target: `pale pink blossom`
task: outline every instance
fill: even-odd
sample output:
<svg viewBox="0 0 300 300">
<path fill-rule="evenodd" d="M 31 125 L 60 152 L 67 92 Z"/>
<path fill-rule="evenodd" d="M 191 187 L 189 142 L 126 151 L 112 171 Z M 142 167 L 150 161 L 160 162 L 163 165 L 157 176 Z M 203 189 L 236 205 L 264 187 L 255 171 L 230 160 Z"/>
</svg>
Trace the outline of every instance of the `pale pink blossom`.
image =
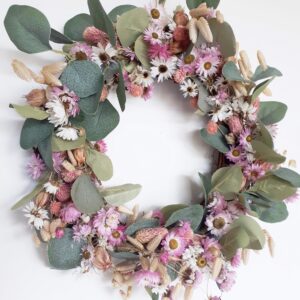
<svg viewBox="0 0 300 300">
<path fill-rule="evenodd" d="M 130 94 L 134 97 L 142 97 L 144 93 L 144 88 L 141 86 L 137 85 L 133 83 L 132 83 L 128 85 L 128 90 Z"/>
<path fill-rule="evenodd" d="M 43 174 L 46 169 L 46 166 L 44 162 L 38 154 L 32 154 L 30 162 L 27 164 L 26 169 L 29 176 L 34 180 L 38 180 Z"/>
<path fill-rule="evenodd" d="M 217 134 L 218 130 L 218 124 L 212 121 L 209 121 L 207 125 L 206 129 L 209 135 L 213 135 Z"/>
<path fill-rule="evenodd" d="M 108 37 L 106 33 L 93 26 L 89 26 L 91 27 L 87 27 L 83 33 L 83 37 L 87 43 L 96 44 L 101 43 L 104 47 L 107 45 L 108 41 Z"/>
<path fill-rule="evenodd" d="M 70 203 L 62 209 L 61 208 L 60 215 L 60 216 L 63 222 L 71 224 L 75 222 L 80 218 L 81 214 L 81 212 L 77 210 L 77 209 L 73 203 Z"/>
<path fill-rule="evenodd" d="M 243 130 L 243 127 L 240 118 L 237 116 L 232 116 L 228 119 L 227 123 L 231 132 L 236 135 L 240 134 Z"/>
<path fill-rule="evenodd" d="M 134 277 L 136 284 L 145 287 L 153 287 L 157 286 L 160 282 L 161 278 L 160 279 L 160 274 L 157 272 L 153 272 L 144 270 L 140 270 L 142 271 L 136 272 Z"/>
</svg>

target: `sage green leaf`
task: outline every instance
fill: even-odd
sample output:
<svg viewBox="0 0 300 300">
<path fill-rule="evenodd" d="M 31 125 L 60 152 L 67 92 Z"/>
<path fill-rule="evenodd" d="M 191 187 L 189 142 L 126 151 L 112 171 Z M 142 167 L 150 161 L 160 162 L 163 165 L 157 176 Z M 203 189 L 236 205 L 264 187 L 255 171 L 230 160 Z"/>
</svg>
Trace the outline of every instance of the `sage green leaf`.
<svg viewBox="0 0 300 300">
<path fill-rule="evenodd" d="M 86 115 L 96 115 L 97 113 L 98 107 L 100 103 L 99 100 L 100 96 L 98 92 L 97 94 L 95 94 L 85 98 L 81 98 L 79 102 L 79 106 L 81 111 Z"/>
<path fill-rule="evenodd" d="M 71 195 L 72 199 L 77 209 L 81 212 L 89 215 L 97 212 L 104 206 L 104 202 L 96 187 L 91 180 L 89 176 L 84 174 L 77 178 L 73 185 L 72 184 Z"/>
<path fill-rule="evenodd" d="M 250 192 L 255 192 L 255 193 L 260 195 L 269 200 L 276 201 L 281 201 L 286 199 L 291 196 L 292 196 L 297 192 L 297 188 L 292 185 L 288 182 L 274 175 L 268 175 L 258 180 L 250 190 Z"/>
<path fill-rule="evenodd" d="M 184 208 L 187 208 L 188 206 L 189 205 L 181 204 L 176 204 L 172 205 L 169 205 L 164 207 L 160 210 L 164 216 L 164 219 L 167 220 L 168 220 L 173 213 Z"/>
<path fill-rule="evenodd" d="M 117 95 L 120 106 L 122 111 L 124 111 L 125 110 L 126 100 L 125 84 L 124 80 L 122 67 L 120 63 L 118 63 L 119 67 L 119 79 L 117 89 Z"/>
<path fill-rule="evenodd" d="M 117 21 L 118 16 L 120 16 L 126 12 L 127 12 L 137 7 L 133 5 L 121 5 L 116 7 L 108 14 L 108 16 L 113 23 L 116 23 Z"/>
<path fill-rule="evenodd" d="M 122 205 L 132 200 L 137 197 L 140 193 L 142 186 L 138 184 L 124 184 L 126 185 L 117 186 L 100 190 L 100 193 L 105 200 L 105 201 L 111 205 L 118 206 Z"/>
<path fill-rule="evenodd" d="M 8 107 L 15 109 L 18 114 L 26 119 L 29 118 L 37 120 L 44 120 L 48 118 L 49 116 L 49 114 L 45 111 L 39 108 L 31 106 L 32 105 L 22 105 L 10 104 L 10 106 Z"/>
<path fill-rule="evenodd" d="M 168 262 L 167 268 L 167 272 L 171 280 L 171 282 L 172 282 L 178 278 L 180 271 L 180 270 L 182 266 L 179 262 L 170 262 L 169 264 Z"/>
<path fill-rule="evenodd" d="M 135 42 L 134 49 L 136 55 L 139 61 L 142 63 L 143 67 L 149 70 L 151 66 L 148 54 L 148 46 L 144 40 L 143 37 L 143 35 L 140 35 Z"/>
<path fill-rule="evenodd" d="M 73 141 L 67 141 L 60 138 L 55 135 L 53 135 L 52 138 L 52 151 L 55 152 L 61 152 L 75 149 L 80 148 L 84 146 L 86 141 L 86 136 L 84 135 L 78 138 L 77 140 Z"/>
<path fill-rule="evenodd" d="M 88 115 L 82 112 L 77 118 L 72 119 L 71 123 L 77 126 L 85 128 L 88 141 L 96 141 L 104 138 L 112 131 L 116 128 L 119 123 L 120 119 L 119 114 L 116 110 L 108 100 L 100 103 L 95 114 L 93 115 Z"/>
<path fill-rule="evenodd" d="M 4 23 L 7 32 L 11 40 L 16 46 L 20 50 L 26 53 L 37 53 L 47 51 L 52 49 L 49 43 L 51 30 L 50 25 L 46 17 L 38 10 L 32 7 L 24 5 L 12 5 L 9 9 L 5 18 Z"/>
<path fill-rule="evenodd" d="M 64 30 L 64 34 L 71 39 L 75 41 L 84 41 L 83 34 L 84 30 L 88 27 L 93 26 L 93 21 L 91 16 L 87 14 L 83 13 L 78 15 L 77 15 L 70 19 L 65 25 Z"/>
<path fill-rule="evenodd" d="M 197 85 L 199 94 L 198 97 L 198 102 L 197 102 L 199 110 L 206 115 L 211 109 L 207 101 L 209 97 L 209 93 L 207 89 L 200 80 L 196 79 L 194 79 L 194 80 Z"/>
<path fill-rule="evenodd" d="M 99 180 L 104 181 L 106 181 L 112 178 L 113 174 L 113 166 L 111 161 L 108 156 L 97 151 L 87 146 L 86 151 L 86 162 L 91 168 Z"/>
<path fill-rule="evenodd" d="M 73 91 L 81 98 L 88 97 L 99 92 L 99 87 L 103 79 L 103 75 L 98 65 L 90 61 L 73 61 L 66 67 L 62 74 L 60 78 L 61 82 L 66 85 L 69 89 Z"/>
<path fill-rule="evenodd" d="M 288 182 L 293 186 L 296 187 L 300 187 L 300 175 L 296 172 L 290 169 L 286 168 L 279 168 L 279 169 L 272 171 L 272 174 Z"/>
<path fill-rule="evenodd" d="M 120 40 L 123 47 L 129 47 L 133 45 L 137 39 L 144 31 L 150 23 L 150 18 L 148 12 L 143 8 L 135 8 L 125 13 L 118 19 L 116 28 L 118 36 Z"/>
<path fill-rule="evenodd" d="M 255 158 L 262 161 L 271 163 L 276 164 L 280 164 L 284 162 L 285 162 L 286 158 L 283 156 L 277 153 L 271 148 L 262 142 L 258 140 L 254 140 L 252 143 L 252 146 L 255 152 Z"/>
<path fill-rule="evenodd" d="M 214 38 L 213 43 L 220 46 L 220 49 L 222 54 L 225 59 L 229 57 L 234 56 L 236 53 L 236 41 L 233 30 L 232 29 L 230 25 L 226 22 L 221 23 L 216 20 L 218 19 L 213 18 L 208 21 Z"/>
<path fill-rule="evenodd" d="M 255 140 L 259 141 L 263 143 L 269 147 L 273 149 L 274 149 L 274 144 L 273 139 L 268 129 L 261 123 L 259 123 L 258 130 L 259 128 L 256 138 L 255 136 Z"/>
<path fill-rule="evenodd" d="M 52 142 L 51 144 L 52 137 L 50 134 L 47 138 L 38 144 L 38 148 L 40 155 L 41 153 L 42 158 L 46 165 L 49 169 L 53 169 L 52 151 Z"/>
<path fill-rule="evenodd" d="M 48 244 L 48 257 L 50 265 L 56 269 L 62 270 L 66 270 L 75 268 L 79 266 L 82 258 L 81 254 L 82 248 L 84 244 L 83 242 L 78 242 L 74 241 L 73 236 L 73 230 L 70 228 L 64 228 L 64 236 L 60 239 L 55 238 L 50 240 Z"/>
<path fill-rule="evenodd" d="M 208 7 L 212 7 L 216 9 L 218 6 L 220 2 L 220 0 L 186 0 L 187 5 L 190 10 L 198 7 L 200 4 L 205 3 L 206 3 Z"/>
<path fill-rule="evenodd" d="M 264 125 L 271 125 L 280 122 L 285 116 L 288 108 L 286 104 L 280 102 L 272 101 L 268 101 L 266 102 L 260 102 L 260 106 L 258 114 L 258 117 Z"/>
<path fill-rule="evenodd" d="M 274 79 L 275 78 L 271 78 L 271 79 L 265 81 L 256 86 L 256 88 L 255 88 L 251 97 L 252 101 L 254 101 L 258 98 Z"/>
<path fill-rule="evenodd" d="M 73 41 L 63 34 L 59 32 L 52 28 L 51 31 L 50 40 L 55 43 L 62 44 L 73 44 Z"/>
<path fill-rule="evenodd" d="M 224 195 L 228 194 L 237 193 L 241 190 L 242 185 L 243 181 L 243 174 L 240 166 L 233 166 L 231 167 L 226 167 L 218 169 L 212 176 L 212 191 L 215 191 L 220 193 Z"/>
<path fill-rule="evenodd" d="M 53 130 L 54 130 L 54 126 L 47 121 L 49 120 L 45 120 L 41 121 L 32 119 L 27 119 L 24 123 L 21 133 L 20 140 L 20 144 L 23 149 L 27 150 L 31 148 L 36 147 L 43 141 L 52 134 Z"/>
<path fill-rule="evenodd" d="M 199 172 L 200 173 L 198 173 L 201 180 L 201 186 L 204 194 L 205 202 L 206 204 L 208 201 L 208 197 L 210 192 L 212 188 L 212 186 L 211 179 L 207 176 L 204 175 Z"/>
<path fill-rule="evenodd" d="M 222 153 L 226 153 L 229 152 L 230 148 L 229 147 L 224 136 L 224 134 L 227 134 L 228 130 L 223 126 L 222 126 L 215 135 L 212 135 L 207 132 L 206 128 L 202 128 L 200 131 L 200 134 L 205 143 L 206 143 L 215 149 Z"/>
<path fill-rule="evenodd" d="M 227 80 L 232 81 L 244 81 L 244 79 L 241 74 L 241 73 L 234 62 L 228 61 L 223 67 L 222 71 L 223 75 Z"/>
<path fill-rule="evenodd" d="M 109 37 L 110 41 L 113 46 L 116 44 L 115 30 L 111 20 L 110 19 L 106 13 L 100 1 L 98 0 L 88 0 L 88 5 L 91 17 L 92 17 L 94 26 L 99 29 L 105 32 Z"/>
<path fill-rule="evenodd" d="M 110 255 L 114 258 L 124 260 L 137 260 L 139 259 L 139 255 L 133 253 L 127 252 L 116 252 L 112 251 L 111 253 L 110 251 Z"/>
<path fill-rule="evenodd" d="M 159 294 L 157 294 L 153 293 L 151 288 L 147 287 L 145 288 L 147 292 L 151 298 L 151 300 L 159 300 L 160 296 L 159 298 Z"/>
<path fill-rule="evenodd" d="M 281 77 L 282 75 L 282 73 L 278 70 L 277 69 L 272 67 L 268 67 L 267 70 L 265 70 L 260 66 L 258 66 L 253 76 L 252 75 L 252 80 L 255 81 L 256 81 L 272 77 Z"/>
<path fill-rule="evenodd" d="M 165 227 L 168 227 L 178 222 L 179 221 L 189 221 L 191 224 L 191 228 L 195 231 L 199 226 L 202 220 L 204 211 L 202 206 L 198 204 L 185 208 L 184 208 L 175 212 L 170 216 L 165 225 Z"/>
<path fill-rule="evenodd" d="M 159 226 L 159 220 L 157 219 L 141 219 L 131 225 L 126 229 L 125 234 L 130 236 L 137 232 L 138 231 L 142 229 L 149 228 L 154 228 Z"/>
</svg>

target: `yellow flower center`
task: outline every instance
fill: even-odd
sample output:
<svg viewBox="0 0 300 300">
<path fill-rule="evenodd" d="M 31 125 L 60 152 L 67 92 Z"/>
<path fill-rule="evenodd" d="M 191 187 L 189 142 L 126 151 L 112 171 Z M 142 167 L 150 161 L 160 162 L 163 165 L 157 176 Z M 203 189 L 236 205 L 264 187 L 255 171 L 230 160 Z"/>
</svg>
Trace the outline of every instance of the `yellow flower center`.
<svg viewBox="0 0 300 300">
<path fill-rule="evenodd" d="M 235 157 L 239 157 L 240 155 L 240 151 L 236 149 L 235 148 L 232 152 L 232 155 Z"/>
<path fill-rule="evenodd" d="M 190 55 L 185 56 L 184 60 L 185 64 L 190 64 L 195 60 L 195 56 L 191 54 L 188 54 Z"/>
<path fill-rule="evenodd" d="M 207 262 L 205 258 L 201 256 L 199 256 L 199 258 L 197 260 L 197 266 L 200 268 L 204 268 L 207 264 Z"/>
<path fill-rule="evenodd" d="M 177 249 L 179 245 L 177 240 L 173 239 L 172 238 L 169 242 L 169 246 L 171 250 L 173 250 Z"/>
<path fill-rule="evenodd" d="M 153 31 L 152 36 L 154 39 L 158 39 L 159 37 L 159 36 L 155 31 L 154 33 Z"/>
<path fill-rule="evenodd" d="M 113 237 L 117 239 L 120 238 L 120 232 L 118 231 L 114 231 L 112 234 Z"/>
<path fill-rule="evenodd" d="M 158 9 L 152 9 L 151 11 L 151 15 L 153 19 L 159 19 L 160 17 L 160 13 Z"/>
<path fill-rule="evenodd" d="M 210 70 L 212 66 L 212 63 L 210 62 L 206 62 L 204 65 L 204 69 L 206 70 Z"/>
<path fill-rule="evenodd" d="M 246 141 L 250 143 L 250 141 L 251 143 L 253 139 L 251 135 L 250 135 L 246 137 Z"/>
<path fill-rule="evenodd" d="M 216 218 L 215 220 L 214 218 L 213 225 L 216 229 L 222 229 L 225 225 L 225 220 L 222 218 Z"/>
<path fill-rule="evenodd" d="M 85 250 L 82 254 L 83 258 L 86 260 L 90 259 L 91 257 L 91 255 L 89 251 Z"/>
</svg>

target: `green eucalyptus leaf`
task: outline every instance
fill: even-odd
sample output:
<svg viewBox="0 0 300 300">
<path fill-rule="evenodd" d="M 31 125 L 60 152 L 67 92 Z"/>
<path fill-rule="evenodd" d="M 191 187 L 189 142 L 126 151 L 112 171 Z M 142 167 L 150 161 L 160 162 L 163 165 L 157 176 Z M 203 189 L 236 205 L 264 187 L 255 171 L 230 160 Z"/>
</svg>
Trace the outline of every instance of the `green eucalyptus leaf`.
<svg viewBox="0 0 300 300">
<path fill-rule="evenodd" d="M 54 126 L 47 121 L 49 120 L 45 120 L 41 121 L 32 119 L 27 119 L 24 123 L 21 133 L 20 140 L 20 144 L 23 149 L 27 150 L 31 148 L 36 147 L 43 141 L 48 137 L 51 136 L 54 129 Z"/>
<path fill-rule="evenodd" d="M 52 137 L 50 134 L 47 138 L 38 144 L 38 149 L 42 157 L 42 158 L 46 165 L 49 169 L 53 169 L 52 150 Z"/>
<path fill-rule="evenodd" d="M 137 260 L 139 259 L 139 255 L 133 253 L 127 252 L 116 252 L 112 251 L 111 253 L 110 251 L 110 255 L 114 258 L 124 260 Z"/>
<path fill-rule="evenodd" d="M 11 40 L 16 46 L 20 50 L 26 53 L 37 53 L 47 51 L 52 49 L 49 43 L 51 30 L 50 25 L 46 17 L 38 10 L 32 7 L 24 5 L 12 5 L 9 9 L 5 18 L 4 23 L 7 32 Z"/>
<path fill-rule="evenodd" d="M 216 191 L 224 195 L 228 194 L 237 193 L 239 192 L 242 186 L 243 180 L 243 174 L 240 166 L 233 166 L 231 167 L 226 167 L 218 169 L 213 175 L 212 178 L 212 191 Z"/>
<path fill-rule="evenodd" d="M 72 124 L 76 125 L 76 126 L 85 128 L 88 141 L 96 141 L 104 138 L 112 131 L 116 128 L 119 123 L 120 119 L 118 112 L 116 110 L 108 100 L 100 103 L 95 114 L 89 115 L 83 112 L 76 118 L 72 119 Z"/>
<path fill-rule="evenodd" d="M 217 19 L 213 18 L 208 21 L 214 38 L 213 43 L 220 46 L 220 49 L 222 54 L 225 59 L 229 57 L 234 56 L 236 53 L 236 41 L 233 30 L 232 29 L 230 25 L 226 22 L 220 23 Z"/>
<path fill-rule="evenodd" d="M 271 125 L 280 122 L 285 116 L 288 108 L 286 104 L 279 102 L 273 101 L 269 101 L 267 102 L 260 102 L 260 106 L 258 116 L 262 123 L 266 125 Z"/>
<path fill-rule="evenodd" d="M 93 26 L 93 21 L 91 16 L 87 14 L 83 13 L 78 15 L 77 15 L 70 19 L 65 25 L 64 30 L 64 34 L 71 39 L 75 41 L 84 41 L 83 34 L 84 30 L 88 27 Z"/>
<path fill-rule="evenodd" d="M 113 174 L 113 166 L 111 161 L 108 156 L 88 147 L 86 149 L 86 162 L 91 168 L 99 180 L 104 181 L 106 181 L 112 178 Z"/>
<path fill-rule="evenodd" d="M 52 151 L 55 152 L 61 152 L 75 149 L 80 148 L 84 146 L 86 141 L 86 136 L 84 135 L 78 138 L 77 140 L 73 141 L 67 141 L 60 138 L 54 135 L 52 137 Z"/>
<path fill-rule="evenodd" d="M 184 208 L 175 212 L 170 216 L 165 225 L 165 227 L 168 227 L 174 224 L 179 221 L 189 221 L 191 224 L 191 228 L 195 231 L 199 226 L 201 222 L 203 217 L 204 211 L 202 206 L 198 204 L 197 204 L 186 208 Z"/>
<path fill-rule="evenodd" d="M 224 134 L 227 134 L 228 130 L 223 126 L 221 126 L 217 133 L 214 135 L 209 134 L 206 129 L 207 128 L 203 128 L 200 130 L 200 134 L 205 143 L 206 143 L 215 149 L 222 153 L 227 153 L 230 149 L 228 145 L 224 136 Z"/>
<path fill-rule="evenodd" d="M 142 8 L 135 8 L 125 13 L 118 19 L 116 28 L 118 36 L 120 40 L 123 47 L 129 47 L 133 45 L 137 39 L 144 31 L 150 23 L 150 18 L 148 13 L 146 9 Z"/>
<path fill-rule="evenodd" d="M 188 205 L 182 204 L 176 204 L 172 205 L 169 205 L 164 207 L 160 210 L 164 216 L 164 219 L 167 220 L 168 220 L 173 213 L 175 213 L 175 212 L 188 207 Z"/>
<path fill-rule="evenodd" d="M 137 197 L 140 193 L 142 188 L 142 186 L 138 184 L 124 184 L 126 185 L 117 186 L 100 190 L 100 193 L 105 200 L 105 201 L 111 205 L 118 206 L 122 205 L 132 200 Z"/>
<path fill-rule="evenodd" d="M 205 203 L 209 202 L 208 201 L 208 197 L 210 192 L 212 188 L 212 186 L 211 179 L 207 176 L 204 175 L 200 173 L 198 173 L 201 180 L 201 185 L 204 195 L 205 199 Z"/>
<path fill-rule="evenodd" d="M 280 164 L 284 162 L 285 162 L 286 158 L 283 156 L 277 153 L 270 147 L 262 142 L 258 140 L 254 140 L 252 143 L 252 146 L 255 152 L 255 158 L 262 161 L 271 163 L 276 164 Z"/>
<path fill-rule="evenodd" d="M 274 79 L 275 78 L 271 78 L 271 79 L 265 81 L 256 86 L 253 92 L 251 97 L 252 101 L 254 101 L 258 98 Z"/>
<path fill-rule="evenodd" d="M 50 40 L 55 43 L 62 44 L 73 44 L 73 41 L 63 34 L 59 32 L 54 29 L 51 29 L 51 31 Z"/>
<path fill-rule="evenodd" d="M 259 128 L 256 138 L 255 136 L 255 140 L 259 141 L 263 143 L 269 147 L 273 149 L 274 149 L 274 144 L 273 139 L 268 129 L 261 123 L 259 123 Z"/>
<path fill-rule="evenodd" d="M 129 11 L 137 7 L 133 5 L 122 5 L 115 7 L 108 15 L 108 16 L 113 23 L 116 23 L 117 21 L 118 16 L 120 16 L 124 14 L 124 13 Z"/>
<path fill-rule="evenodd" d="M 159 298 L 159 294 L 157 294 L 153 293 L 151 288 L 147 287 L 145 288 L 147 292 L 151 298 L 151 300 L 159 300 L 160 296 Z"/>
<path fill-rule="evenodd" d="M 203 114 L 204 112 L 205 116 L 211 109 L 207 101 L 209 97 L 209 93 L 207 89 L 201 81 L 197 79 L 194 79 L 194 80 L 197 85 L 199 94 L 198 97 L 198 107 Z"/>
<path fill-rule="evenodd" d="M 296 187 L 300 187 L 300 175 L 296 172 L 290 169 L 286 168 L 280 168 L 272 172 L 272 174 L 288 182 L 293 186 Z"/>
<path fill-rule="evenodd" d="M 137 232 L 138 231 L 142 229 L 149 228 L 154 228 L 159 226 L 159 220 L 157 219 L 141 219 L 129 226 L 128 227 L 125 232 L 125 234 L 130 236 Z"/>
<path fill-rule="evenodd" d="M 45 111 L 39 108 L 31 106 L 32 105 L 22 105 L 10 104 L 10 106 L 8 107 L 15 109 L 18 114 L 26 119 L 29 118 L 37 120 L 44 120 L 48 118 L 49 116 L 49 114 Z"/>
<path fill-rule="evenodd" d="M 144 35 L 140 35 L 135 42 L 134 46 L 134 50 L 137 57 L 140 62 L 142 63 L 143 67 L 149 70 L 151 66 L 148 54 L 148 46 L 146 42 L 144 41 L 143 36 Z"/>
<path fill-rule="evenodd" d="M 124 111 L 125 110 L 126 100 L 125 84 L 124 80 L 122 67 L 120 63 L 118 63 L 119 67 L 119 79 L 117 89 L 117 95 L 120 106 L 122 111 Z"/>
<path fill-rule="evenodd" d="M 181 267 L 182 267 L 180 263 L 178 262 L 172 262 L 168 263 L 167 267 L 167 271 L 169 276 L 171 280 L 171 282 L 172 282 L 178 278 L 180 271 Z"/>
<path fill-rule="evenodd" d="M 223 67 L 222 71 L 223 75 L 227 80 L 232 81 L 244 81 L 244 79 L 241 74 L 241 73 L 234 62 L 228 61 Z"/>
<path fill-rule="evenodd" d="M 252 80 L 255 81 L 256 81 L 272 77 L 281 77 L 282 75 L 282 73 L 278 70 L 276 68 L 270 67 L 268 67 L 265 71 L 260 65 L 256 70 L 253 76 L 252 75 Z"/>
<path fill-rule="evenodd" d="M 81 253 L 83 245 L 83 242 L 78 242 L 74 241 L 73 236 L 73 230 L 70 228 L 64 228 L 64 236 L 60 239 L 55 238 L 50 240 L 48 244 L 48 257 L 50 265 L 56 269 L 62 270 L 66 270 L 75 268 L 79 266 L 82 258 Z"/>
<path fill-rule="evenodd" d="M 73 91 L 81 98 L 88 97 L 99 92 L 99 86 L 103 80 L 103 75 L 99 67 L 94 63 L 90 61 L 73 61 L 66 67 L 62 74 L 60 78 L 61 82 L 66 85 L 69 89 Z"/>
<path fill-rule="evenodd" d="M 187 5 L 190 10 L 198 7 L 200 4 L 205 3 L 206 3 L 208 7 L 212 7 L 216 9 L 218 6 L 220 2 L 220 0 L 186 0 Z"/>
<path fill-rule="evenodd" d="M 77 178 L 73 185 L 72 184 L 71 195 L 72 199 L 77 209 L 81 212 L 89 215 L 95 213 L 101 209 L 104 205 L 104 201 L 96 187 L 91 180 L 89 176 L 84 174 Z"/>
<path fill-rule="evenodd" d="M 297 188 L 293 186 L 288 182 L 274 175 L 267 175 L 256 182 L 252 188 L 249 191 L 254 192 L 269 200 L 276 201 L 282 201 L 292 196 L 297 192 Z"/>
<path fill-rule="evenodd" d="M 116 39 L 114 26 L 113 26 L 112 22 L 109 17 L 106 13 L 100 1 L 98 0 L 88 0 L 88 5 L 91 17 L 92 17 L 94 26 L 99 29 L 105 32 L 109 37 L 110 41 L 113 46 L 116 44 Z"/>
</svg>

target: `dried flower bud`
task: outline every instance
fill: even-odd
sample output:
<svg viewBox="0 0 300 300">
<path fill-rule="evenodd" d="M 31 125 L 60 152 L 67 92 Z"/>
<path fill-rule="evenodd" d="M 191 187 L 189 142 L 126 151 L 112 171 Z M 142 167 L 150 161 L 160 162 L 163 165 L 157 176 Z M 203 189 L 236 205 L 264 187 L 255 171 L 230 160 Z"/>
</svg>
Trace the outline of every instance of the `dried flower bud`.
<svg viewBox="0 0 300 300">
<path fill-rule="evenodd" d="M 44 74 L 45 82 L 46 84 L 52 86 L 62 86 L 62 84 L 60 80 L 54 75 L 51 73 L 47 71 L 42 71 L 43 76 Z"/>
<path fill-rule="evenodd" d="M 189 23 L 188 25 L 189 33 L 190 40 L 191 40 L 194 45 L 197 42 L 198 36 L 197 19 L 193 18 L 192 18 Z"/>
<path fill-rule="evenodd" d="M 96 44 L 100 43 L 104 48 L 107 45 L 108 41 L 108 37 L 106 33 L 93 26 L 89 26 L 91 27 L 87 27 L 83 33 L 83 37 L 87 43 Z"/>
<path fill-rule="evenodd" d="M 189 22 L 189 18 L 188 17 L 185 13 L 184 10 L 180 10 L 176 12 L 174 18 L 174 23 L 175 21 L 176 25 L 181 26 L 187 26 L 188 22 Z"/>
<path fill-rule="evenodd" d="M 190 14 L 193 18 L 197 18 L 198 19 L 200 17 L 206 16 L 208 15 L 210 11 L 209 8 L 208 8 L 206 3 L 201 3 L 203 4 L 200 4 L 197 8 L 190 10 Z"/>
<path fill-rule="evenodd" d="M 231 132 L 236 135 L 241 133 L 243 131 L 243 127 L 240 119 L 238 116 L 233 116 L 228 119 L 228 125 L 229 127 Z"/>
<path fill-rule="evenodd" d="M 222 13 L 218 10 L 217 9 L 216 16 L 216 17 L 219 23 L 222 23 L 220 24 L 224 23 L 224 17 Z"/>
<path fill-rule="evenodd" d="M 158 235 L 162 235 L 164 237 L 167 233 L 168 235 L 168 230 L 165 228 L 162 227 L 158 228 L 147 228 L 139 230 L 136 234 L 136 238 L 140 243 L 144 244 L 149 242 L 155 237 Z"/>
<path fill-rule="evenodd" d="M 85 149 L 83 148 L 78 148 L 73 151 L 74 156 L 79 166 L 80 166 L 84 165 L 86 160 L 86 156 Z"/>
<path fill-rule="evenodd" d="M 20 78 L 26 81 L 28 81 L 32 80 L 32 72 L 24 63 L 16 59 L 12 61 L 12 64 L 11 64 L 16 75 Z"/>
<path fill-rule="evenodd" d="M 104 85 L 102 90 L 100 98 L 100 102 L 104 102 L 107 98 L 109 93 L 109 90 L 107 86 L 105 85 Z"/>
<path fill-rule="evenodd" d="M 48 203 L 49 199 L 49 193 L 45 192 L 40 192 L 37 196 L 35 200 L 35 204 L 39 207 L 43 207 Z"/>
<path fill-rule="evenodd" d="M 58 190 L 55 196 L 56 196 L 57 200 L 61 202 L 65 202 L 69 200 L 71 196 L 71 189 L 70 185 L 66 184 L 61 184 L 63 185 L 60 185 Z"/>
<path fill-rule="evenodd" d="M 97 247 L 95 251 L 95 257 L 93 261 L 93 265 L 100 270 L 106 271 L 107 270 L 112 266 L 111 257 L 104 247 Z"/>
<path fill-rule="evenodd" d="M 212 43 L 213 41 L 213 35 L 211 31 L 210 27 L 206 19 L 202 17 L 197 21 L 197 26 L 200 32 L 204 38 L 208 43 Z"/>
<path fill-rule="evenodd" d="M 42 72 L 48 72 L 54 75 L 59 74 L 66 68 L 67 64 L 66 62 L 58 62 L 56 63 L 52 63 L 54 64 L 46 65 L 47 66 L 43 67 Z"/>
<path fill-rule="evenodd" d="M 218 124 L 216 123 L 217 122 L 209 121 L 207 125 L 206 129 L 209 135 L 213 135 L 217 134 L 218 130 Z"/>
<path fill-rule="evenodd" d="M 50 210 L 51 214 L 53 214 L 55 216 L 59 216 L 62 205 L 62 203 L 57 201 L 52 201 L 54 202 L 51 202 L 50 206 Z"/>
<path fill-rule="evenodd" d="M 42 106 L 47 102 L 46 93 L 44 89 L 34 89 L 27 95 L 25 97 L 29 105 L 36 107 L 38 107 Z"/>
</svg>

